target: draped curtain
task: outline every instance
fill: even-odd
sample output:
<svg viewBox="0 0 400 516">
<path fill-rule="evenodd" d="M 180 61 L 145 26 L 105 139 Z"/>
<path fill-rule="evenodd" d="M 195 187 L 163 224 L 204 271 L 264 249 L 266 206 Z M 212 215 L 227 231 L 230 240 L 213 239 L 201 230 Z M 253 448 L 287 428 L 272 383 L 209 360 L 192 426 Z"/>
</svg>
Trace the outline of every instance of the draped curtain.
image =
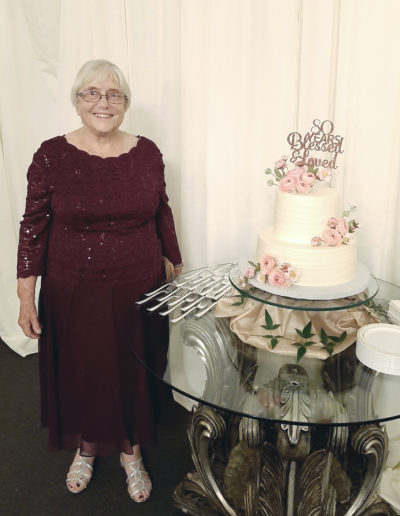
<svg viewBox="0 0 400 516">
<path fill-rule="evenodd" d="M 400 33 L 396 24 L 400 18 L 400 2 L 393 0 L 112 0 L 0 0 L 0 49 L 3 68 L 0 101 L 0 234 L 1 250 L 0 275 L 0 333 L 4 341 L 22 356 L 36 351 L 36 343 L 24 338 L 17 325 L 18 301 L 16 296 L 15 260 L 19 222 L 24 209 L 26 189 L 26 170 L 40 142 L 78 127 L 80 122 L 69 100 L 69 90 L 79 66 L 88 59 L 105 58 L 117 63 L 128 77 L 134 95 L 122 129 L 154 139 L 164 154 L 168 191 L 187 268 L 253 257 L 259 229 L 272 222 L 274 190 L 268 187 L 264 170 L 289 149 L 285 138 L 290 131 L 308 132 L 314 118 L 334 120 L 336 132 L 344 136 L 344 154 L 340 156 L 333 183 L 341 191 L 344 207 L 354 204 L 362 229 L 359 233 L 359 257 L 377 277 L 400 284 L 400 95 Z"/>
</svg>

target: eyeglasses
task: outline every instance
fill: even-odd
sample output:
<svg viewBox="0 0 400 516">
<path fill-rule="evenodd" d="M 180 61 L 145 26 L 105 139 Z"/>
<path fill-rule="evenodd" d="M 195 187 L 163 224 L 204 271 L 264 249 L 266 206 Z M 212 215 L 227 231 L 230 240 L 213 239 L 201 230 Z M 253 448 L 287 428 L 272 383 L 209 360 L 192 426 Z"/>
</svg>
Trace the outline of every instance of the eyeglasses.
<svg viewBox="0 0 400 516">
<path fill-rule="evenodd" d="M 78 96 L 87 102 L 95 103 L 100 101 L 102 97 L 106 97 L 107 101 L 112 104 L 120 104 L 128 100 L 127 96 L 117 92 L 107 92 L 106 94 L 102 95 L 99 91 L 95 90 L 90 90 L 79 93 L 78 92 Z"/>
</svg>

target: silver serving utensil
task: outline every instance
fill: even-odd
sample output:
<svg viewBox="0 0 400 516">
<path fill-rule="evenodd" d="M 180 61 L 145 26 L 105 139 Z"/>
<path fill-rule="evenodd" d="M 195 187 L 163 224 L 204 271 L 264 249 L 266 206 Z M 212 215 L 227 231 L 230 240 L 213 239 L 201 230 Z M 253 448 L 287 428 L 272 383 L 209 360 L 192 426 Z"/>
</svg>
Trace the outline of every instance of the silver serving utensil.
<svg viewBox="0 0 400 516">
<path fill-rule="evenodd" d="M 172 282 L 165 283 L 156 289 L 145 294 L 145 296 L 152 296 L 170 285 L 182 286 L 182 285 L 195 278 L 201 275 L 206 269 L 206 267 L 204 267 L 190 275 L 185 274 L 181 274 L 175 278 Z"/>
<path fill-rule="evenodd" d="M 162 286 L 151 294 L 146 294 L 147 297 L 139 301 L 135 301 L 137 305 L 141 305 L 147 302 L 152 300 L 155 297 L 162 293 L 164 294 L 168 294 L 179 288 L 174 284 L 172 283 Z"/>
<path fill-rule="evenodd" d="M 220 294 L 216 297 L 216 301 L 212 303 L 208 306 L 199 312 L 198 311 L 195 315 L 196 318 L 200 318 L 213 308 L 215 307 L 215 306 L 221 298 L 226 297 L 231 297 L 231 295 L 226 295 L 226 293 L 231 287 L 232 289 L 231 285 L 229 285 Z"/>
<path fill-rule="evenodd" d="M 166 311 L 162 312 L 160 312 L 160 315 L 166 315 L 173 311 L 181 304 L 189 300 L 189 302 L 194 301 L 196 298 L 196 302 L 198 301 L 197 297 L 200 291 L 201 291 L 201 287 L 198 288 L 192 292 L 190 292 L 176 301 L 172 302 L 170 306 Z"/>
<path fill-rule="evenodd" d="M 190 297 L 194 294 L 200 294 L 203 288 L 203 286 L 199 286 L 196 288 L 188 292 L 177 300 L 172 302 L 171 303 L 171 307 L 173 307 L 173 308 L 181 304 L 181 302 Z"/>
<path fill-rule="evenodd" d="M 147 308 L 148 311 L 152 312 L 158 309 L 159 307 L 168 302 L 168 301 L 171 297 L 175 297 L 181 295 L 184 291 L 185 290 L 181 287 L 174 291 L 170 294 L 166 296 L 164 296 L 160 302 L 160 303 L 151 307 Z"/>
<path fill-rule="evenodd" d="M 181 320 L 187 316 L 190 312 L 198 308 L 202 309 L 206 307 L 209 301 L 210 300 L 206 299 L 203 298 L 199 304 L 200 305 L 194 306 L 189 310 L 185 312 L 179 316 L 175 318 L 170 320 L 172 322 L 170 323 L 175 323 Z"/>
<path fill-rule="evenodd" d="M 189 304 L 182 307 L 182 311 L 186 311 L 188 310 L 193 306 L 198 303 L 205 297 L 213 299 L 217 295 L 221 292 L 225 290 L 225 289 L 228 285 L 226 283 L 222 283 L 212 287 L 204 292 L 199 293 L 201 297 Z"/>
</svg>

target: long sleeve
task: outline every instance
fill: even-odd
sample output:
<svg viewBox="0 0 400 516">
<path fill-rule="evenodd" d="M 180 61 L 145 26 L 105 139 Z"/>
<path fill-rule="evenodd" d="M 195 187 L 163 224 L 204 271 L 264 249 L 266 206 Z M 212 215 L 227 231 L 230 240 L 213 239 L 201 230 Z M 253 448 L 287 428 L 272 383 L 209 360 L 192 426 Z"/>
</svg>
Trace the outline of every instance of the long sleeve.
<svg viewBox="0 0 400 516">
<path fill-rule="evenodd" d="M 160 202 L 156 216 L 156 221 L 158 234 L 162 243 L 163 253 L 172 263 L 176 265 L 181 263 L 182 261 L 175 229 L 172 211 L 168 203 L 168 197 L 166 191 L 166 186 L 164 176 L 164 165 L 160 154 L 161 181 L 160 196 Z"/>
<path fill-rule="evenodd" d="M 51 193 L 48 180 L 48 175 L 49 171 L 46 167 L 46 155 L 41 154 L 39 150 L 34 156 L 33 161 L 28 170 L 27 176 L 28 180 L 26 204 L 25 212 L 20 227 L 20 235 L 18 251 L 17 277 L 39 276 L 44 272 L 49 231 L 51 220 L 51 214 L 50 201 Z"/>
</svg>

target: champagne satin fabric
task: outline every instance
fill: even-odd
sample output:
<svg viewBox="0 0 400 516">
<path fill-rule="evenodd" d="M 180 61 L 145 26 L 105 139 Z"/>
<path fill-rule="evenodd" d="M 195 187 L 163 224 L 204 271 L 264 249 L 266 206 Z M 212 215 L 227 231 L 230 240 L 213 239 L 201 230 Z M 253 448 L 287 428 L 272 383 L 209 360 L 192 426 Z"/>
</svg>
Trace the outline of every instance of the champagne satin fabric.
<svg viewBox="0 0 400 516">
<path fill-rule="evenodd" d="M 322 345 L 319 338 L 321 327 L 330 336 L 340 336 L 343 331 L 347 331 L 347 338 L 342 342 L 335 345 L 333 355 L 344 350 L 356 341 L 357 332 L 360 327 L 366 324 L 379 322 L 378 318 L 365 307 L 357 307 L 345 310 L 315 312 L 280 308 L 269 305 L 247 298 L 243 305 L 233 306 L 237 298 L 223 298 L 216 305 L 215 317 L 230 317 L 230 329 L 244 342 L 261 349 L 288 356 L 296 356 L 298 347 L 292 343 L 305 341 L 297 335 L 296 328 L 302 330 L 310 320 L 313 327 L 311 332 L 315 334 L 310 340 L 316 343 L 308 347 L 306 357 L 324 359 L 329 356 L 326 350 L 321 349 Z M 261 326 L 265 324 L 265 312 L 266 308 L 274 324 L 282 325 L 275 330 L 266 330 Z M 262 336 L 267 334 L 283 336 L 273 350 L 271 346 L 271 340 Z"/>
</svg>

